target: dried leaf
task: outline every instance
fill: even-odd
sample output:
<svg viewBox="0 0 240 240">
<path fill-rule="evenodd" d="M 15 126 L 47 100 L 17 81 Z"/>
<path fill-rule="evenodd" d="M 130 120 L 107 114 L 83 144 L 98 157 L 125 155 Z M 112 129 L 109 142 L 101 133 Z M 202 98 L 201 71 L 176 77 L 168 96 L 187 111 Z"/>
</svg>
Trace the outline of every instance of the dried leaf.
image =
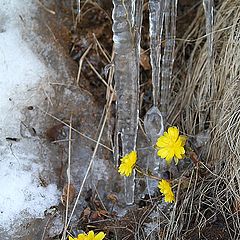
<svg viewBox="0 0 240 240">
<path fill-rule="evenodd" d="M 190 158 L 195 165 L 198 166 L 199 162 L 199 160 L 197 154 L 193 151 L 189 152 L 189 154 Z"/>
<path fill-rule="evenodd" d="M 142 66 L 144 70 L 150 70 L 151 68 L 149 54 L 148 56 L 147 52 L 142 49 L 141 50 L 140 61 L 140 65 Z"/>
<path fill-rule="evenodd" d="M 103 210 L 99 210 L 99 214 L 102 216 L 107 217 L 109 216 L 109 212 L 105 210 L 101 209 Z"/>
<path fill-rule="evenodd" d="M 68 203 L 70 204 L 72 203 L 75 196 L 76 190 L 73 184 L 66 184 L 63 189 L 63 192 L 61 196 L 61 201 L 64 206 L 66 206 L 67 200 L 67 196 L 68 198 Z M 69 187 L 69 193 L 68 190 L 68 185 Z"/>
<path fill-rule="evenodd" d="M 91 221 L 96 221 L 102 219 L 101 216 L 101 215 L 98 211 L 94 211 L 93 213 L 92 211 L 91 217 Z"/>
<path fill-rule="evenodd" d="M 84 221 L 88 221 L 89 217 L 91 213 L 91 209 L 88 207 L 87 207 L 83 210 L 82 214 L 82 218 Z"/>
<path fill-rule="evenodd" d="M 116 195 L 112 193 L 107 195 L 107 199 L 113 203 L 119 202 L 118 201 L 118 199 Z"/>
</svg>

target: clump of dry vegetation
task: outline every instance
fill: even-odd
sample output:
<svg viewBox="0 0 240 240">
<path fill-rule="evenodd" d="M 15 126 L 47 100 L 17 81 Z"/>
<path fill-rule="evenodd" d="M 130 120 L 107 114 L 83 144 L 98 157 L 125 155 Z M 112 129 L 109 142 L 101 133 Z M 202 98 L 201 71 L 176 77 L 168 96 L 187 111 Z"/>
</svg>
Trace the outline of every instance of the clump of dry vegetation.
<svg viewBox="0 0 240 240">
<path fill-rule="evenodd" d="M 181 67 L 176 74 L 173 87 L 174 94 L 172 97 L 174 109 L 170 117 L 170 121 L 179 123 L 184 131 L 194 136 L 192 144 L 197 154 L 199 162 L 189 176 L 187 189 L 179 197 L 179 205 L 171 214 L 172 218 L 169 222 L 168 233 L 163 239 L 197 239 L 213 239 L 217 236 L 221 239 L 239 239 L 239 206 L 240 202 L 239 195 L 239 189 L 240 145 L 239 141 L 240 137 L 240 87 L 239 80 L 240 66 L 238 61 L 240 52 L 239 37 L 239 22 L 240 16 L 239 1 L 224 1 L 216 5 L 213 36 L 213 50 L 212 67 L 208 61 L 208 51 L 204 29 L 205 20 L 203 10 L 200 6 L 196 17 L 183 38 L 179 40 L 178 50 L 176 54 L 178 58 L 177 62 Z"/>
</svg>

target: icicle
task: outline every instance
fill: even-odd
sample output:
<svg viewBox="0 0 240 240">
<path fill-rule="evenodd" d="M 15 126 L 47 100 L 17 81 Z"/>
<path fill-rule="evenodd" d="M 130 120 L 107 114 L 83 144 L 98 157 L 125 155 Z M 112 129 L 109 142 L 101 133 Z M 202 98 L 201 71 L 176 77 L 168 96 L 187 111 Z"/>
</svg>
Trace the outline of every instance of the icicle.
<svg viewBox="0 0 240 240">
<path fill-rule="evenodd" d="M 119 156 L 123 156 L 136 149 L 136 142 L 138 126 L 139 84 L 139 66 L 140 44 L 140 29 L 142 18 L 142 10 L 143 0 L 128 1 L 118 0 L 113 0 L 114 7 L 112 16 L 113 20 L 113 36 L 115 55 L 115 72 L 114 76 L 117 99 L 117 109 L 115 137 L 115 147 L 114 152 L 115 162 L 118 168 L 119 160 Z M 135 172 L 133 172 L 132 176 L 125 179 L 125 196 L 127 204 L 132 204 L 134 201 L 135 177 Z"/>
<path fill-rule="evenodd" d="M 207 102 L 211 101 L 212 98 L 214 98 L 213 93 L 214 93 L 213 89 L 216 89 L 217 86 L 214 84 L 216 84 L 213 78 L 213 69 L 214 65 L 213 50 L 213 10 L 214 0 L 203 0 L 203 4 L 205 15 L 205 24 L 207 39 L 206 43 L 207 45 L 206 49 L 207 51 L 207 61 L 205 66 L 206 76 L 206 86 L 209 86 L 209 89 L 203 92 L 202 96 L 201 96 L 204 101 Z M 201 109 L 199 115 L 199 130 L 202 131 L 205 129 L 204 123 L 206 122 L 207 110 L 205 109 L 206 110 Z"/>
<path fill-rule="evenodd" d="M 155 145 L 158 137 L 163 134 L 164 129 L 163 122 L 163 118 L 161 113 L 158 108 L 159 101 L 160 97 L 160 76 L 161 54 L 161 46 L 163 26 L 164 0 L 149 0 L 149 16 L 150 30 L 149 28 L 150 36 L 150 55 L 152 70 L 152 75 L 153 97 L 153 107 L 149 109 L 145 116 L 144 121 L 144 126 L 147 136 L 150 141 L 152 146 Z M 149 147 L 148 151 L 146 171 L 151 171 L 154 175 L 159 176 L 159 164 L 160 160 L 157 155 L 157 151 L 153 147 Z M 152 181 L 147 179 L 148 191 L 149 194 L 152 195 L 156 187 L 157 181 Z"/>
<path fill-rule="evenodd" d="M 152 74 L 153 96 L 153 104 L 154 106 L 158 106 L 159 102 L 160 92 L 160 74 L 161 52 L 161 43 L 162 39 L 163 23 L 163 13 L 164 7 L 163 5 L 164 1 L 162 0 L 150 0 L 149 3 L 149 13 L 150 31 L 149 29 L 150 35 L 150 54 L 152 69 Z"/>
<path fill-rule="evenodd" d="M 214 0 L 203 0 L 203 4 L 205 13 L 206 23 L 206 32 L 207 36 L 208 54 L 209 62 L 211 65 L 211 62 L 213 54 L 213 20 L 213 10 Z"/>
<path fill-rule="evenodd" d="M 150 172 L 156 176 L 160 176 L 162 169 L 159 168 L 160 164 L 160 159 L 157 155 L 157 150 L 153 147 L 156 143 L 158 137 L 162 135 L 164 131 L 163 120 L 163 118 L 159 110 L 156 106 L 153 106 L 153 107 L 149 109 L 145 116 L 144 121 L 144 126 L 147 136 L 148 137 L 150 141 L 152 146 L 147 149 L 148 154 L 147 155 L 147 159 L 146 172 Z M 153 180 L 147 179 L 148 191 L 149 195 L 152 195 L 156 189 L 157 181 Z"/>
<path fill-rule="evenodd" d="M 146 133 L 153 146 L 156 144 L 157 138 L 163 134 L 164 130 L 163 117 L 158 108 L 159 100 L 161 109 L 166 117 L 169 100 L 168 98 L 170 83 L 172 72 L 175 42 L 176 22 L 177 0 L 149 0 L 149 8 L 150 12 L 149 16 L 150 26 L 150 54 L 152 69 L 153 100 L 153 107 L 147 111 L 144 121 L 144 125 Z M 147 162 L 147 170 L 149 170 L 155 175 L 161 177 L 162 172 L 166 171 L 164 161 L 161 162 L 157 155 L 157 151 L 152 147 L 148 150 L 149 152 Z M 162 63 L 162 69 L 161 66 L 161 46 L 163 27 L 165 27 L 165 35 L 166 41 Z M 156 182 L 152 181 L 148 181 L 148 189 L 151 194 L 156 186 Z M 160 82 L 161 72 L 162 74 L 161 88 L 160 86 Z"/>
<path fill-rule="evenodd" d="M 161 90 L 160 109 L 164 116 L 165 118 L 167 115 L 169 103 L 170 83 L 171 83 L 172 71 L 174 60 L 175 37 L 176 33 L 176 27 L 177 5 L 177 0 L 165 0 L 164 20 L 165 22 L 165 45 L 163 58 L 162 63 L 162 75 Z"/>
<path fill-rule="evenodd" d="M 163 130 L 163 121 L 162 116 L 158 108 L 159 101 L 160 95 L 160 75 L 161 53 L 161 46 L 163 26 L 164 0 L 149 0 L 149 13 L 150 31 L 149 29 L 150 35 L 150 56 L 152 68 L 152 74 L 153 96 L 153 106 L 146 114 L 144 121 L 145 130 L 148 137 L 153 146 L 155 144 L 158 137 L 162 134 Z"/>
<path fill-rule="evenodd" d="M 150 35 L 150 56 L 152 68 L 152 74 L 153 96 L 153 106 L 146 114 L 144 121 L 144 125 L 146 133 L 153 146 L 155 144 L 157 139 L 163 132 L 163 119 L 158 107 L 160 96 L 160 81 L 161 51 L 161 45 L 163 28 L 164 6 L 164 0 L 149 0 L 149 13 L 150 31 L 149 29 Z M 156 164 L 160 161 L 155 160 Z M 151 159 L 154 159 L 153 155 Z"/>
</svg>

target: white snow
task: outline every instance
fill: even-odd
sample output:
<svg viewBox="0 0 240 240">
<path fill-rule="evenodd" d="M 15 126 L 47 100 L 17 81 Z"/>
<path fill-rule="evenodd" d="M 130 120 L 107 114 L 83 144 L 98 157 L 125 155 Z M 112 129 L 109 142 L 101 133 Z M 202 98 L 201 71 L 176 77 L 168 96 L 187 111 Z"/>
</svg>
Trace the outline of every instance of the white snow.
<svg viewBox="0 0 240 240">
<path fill-rule="evenodd" d="M 39 175 L 43 167 L 39 158 L 37 139 L 23 139 L 20 134 L 20 121 L 23 120 L 22 109 L 29 105 L 37 102 L 37 86 L 47 74 L 47 69 L 38 56 L 33 53 L 31 49 L 22 37 L 22 29 L 25 25 L 22 19 L 29 21 L 34 8 L 30 0 L 1 0 L 0 17 L 0 117 L 0 218 L 0 229 L 8 229 L 16 221 L 26 218 L 42 217 L 46 208 L 59 203 L 59 193 L 55 184 L 51 183 L 46 187 L 40 186 Z M 19 142 L 6 141 L 7 137 L 20 138 Z"/>
<path fill-rule="evenodd" d="M 0 182 L 1 186 L 0 197 L 0 224 L 2 228 L 8 228 L 19 219 L 24 218 L 42 217 L 46 209 L 58 203 L 59 195 L 55 184 L 50 184 L 45 187 L 41 186 L 41 183 L 39 179 L 39 173 L 42 169 L 41 165 L 36 163 L 36 155 L 26 154 L 21 154 L 19 150 L 12 146 L 14 154 L 10 151 L 10 146 L 6 147 L 1 146 L 0 175 Z M 25 150 L 22 143 L 17 143 L 22 150 Z M 33 149 L 30 145 L 30 149 Z"/>
</svg>

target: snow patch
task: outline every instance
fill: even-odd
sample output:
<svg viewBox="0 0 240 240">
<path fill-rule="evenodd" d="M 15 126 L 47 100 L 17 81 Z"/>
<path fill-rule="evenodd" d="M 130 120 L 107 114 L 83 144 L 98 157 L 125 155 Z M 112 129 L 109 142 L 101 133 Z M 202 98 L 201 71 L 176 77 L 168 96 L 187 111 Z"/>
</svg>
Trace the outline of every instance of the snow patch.
<svg viewBox="0 0 240 240">
<path fill-rule="evenodd" d="M 11 225 L 29 218 L 39 217 L 43 217 L 45 208 L 58 204 L 59 198 L 59 192 L 55 184 L 50 184 L 46 186 L 41 186 L 39 179 L 39 174 L 43 168 L 37 147 L 40 140 L 32 138 L 26 139 L 22 138 L 20 131 L 20 125 L 23 118 L 22 110 L 28 106 L 38 102 L 38 85 L 48 74 L 47 69 L 38 56 L 34 54 L 22 37 L 21 29 L 24 27 L 24 21 L 31 21 L 31 14 L 35 8 L 31 1 L 21 0 L 5 0 L 1 1 L 0 18 L 0 108 L 1 112 L 0 119 L 0 184 L 1 188 L 0 195 L 0 228 L 9 229 Z M 11 140 L 7 142 L 7 138 L 15 138 L 16 142 Z"/>
<path fill-rule="evenodd" d="M 5 228 L 9 227 L 16 221 L 22 217 L 43 217 L 44 212 L 48 207 L 53 205 L 57 203 L 56 201 L 59 197 L 56 185 L 50 184 L 45 187 L 41 186 L 40 182 L 38 178 L 38 173 L 41 169 L 41 165 L 35 163 L 31 163 L 30 160 L 26 160 L 25 156 L 19 157 L 19 155 L 17 159 L 10 155 L 4 155 L 4 159 L 1 159 L 0 164 L 1 171 L 0 174 L 0 182 L 1 186 L 0 197 L 0 225 Z"/>
</svg>

